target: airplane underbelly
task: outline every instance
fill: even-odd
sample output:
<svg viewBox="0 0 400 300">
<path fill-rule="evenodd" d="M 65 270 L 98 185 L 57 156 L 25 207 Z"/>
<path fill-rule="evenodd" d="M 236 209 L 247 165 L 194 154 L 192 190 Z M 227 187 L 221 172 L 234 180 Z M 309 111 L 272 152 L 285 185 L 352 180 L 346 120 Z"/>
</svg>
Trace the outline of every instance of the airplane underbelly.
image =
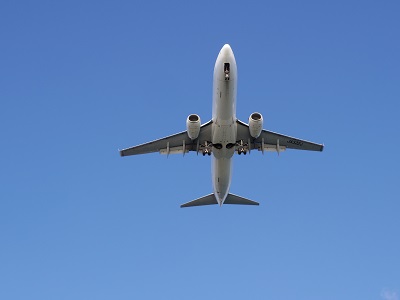
<svg viewBox="0 0 400 300">
<path fill-rule="evenodd" d="M 212 174 L 213 178 L 214 188 L 214 193 L 218 202 L 223 203 L 229 191 L 231 179 L 232 167 L 232 158 L 213 158 L 212 162 L 213 166 L 212 168 L 214 173 Z"/>
<path fill-rule="evenodd" d="M 217 81 L 213 84 L 215 85 L 213 99 L 213 118 L 214 120 L 218 119 L 222 123 L 226 122 L 226 121 L 230 122 L 233 116 L 235 118 L 236 110 L 235 104 L 236 102 L 236 93 L 235 82 L 232 80 L 231 82 Z"/>
<path fill-rule="evenodd" d="M 236 126 L 237 126 L 236 122 L 228 125 L 221 125 L 215 124 L 214 129 L 212 135 L 213 153 L 216 158 L 230 158 L 234 155 L 234 151 L 235 147 L 237 130 Z"/>
</svg>

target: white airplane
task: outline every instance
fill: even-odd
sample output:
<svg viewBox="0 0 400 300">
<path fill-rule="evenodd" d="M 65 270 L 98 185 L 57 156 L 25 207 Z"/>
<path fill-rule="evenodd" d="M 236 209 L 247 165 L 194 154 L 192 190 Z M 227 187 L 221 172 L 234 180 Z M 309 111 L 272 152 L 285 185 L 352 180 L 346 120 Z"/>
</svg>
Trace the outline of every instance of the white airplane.
<svg viewBox="0 0 400 300">
<path fill-rule="evenodd" d="M 157 152 L 167 155 L 192 151 L 203 154 L 203 156 L 213 154 L 212 161 L 212 179 L 214 192 L 205 196 L 181 205 L 181 207 L 187 207 L 217 204 L 231 204 L 258 205 L 260 203 L 229 193 L 232 174 L 232 158 L 235 153 L 247 155 L 252 150 L 257 150 L 262 152 L 271 151 L 281 152 L 287 149 L 293 149 L 317 151 L 322 151 L 324 146 L 311 142 L 269 131 L 263 129 L 263 116 L 257 112 L 251 114 L 249 118 L 249 125 L 236 118 L 237 71 L 237 67 L 234 55 L 230 45 L 225 44 L 220 51 L 215 64 L 213 82 L 213 104 L 212 119 L 201 126 L 200 117 L 196 114 L 189 115 L 186 121 L 187 130 L 164 138 L 119 151 L 121 156 L 125 156 Z"/>
</svg>

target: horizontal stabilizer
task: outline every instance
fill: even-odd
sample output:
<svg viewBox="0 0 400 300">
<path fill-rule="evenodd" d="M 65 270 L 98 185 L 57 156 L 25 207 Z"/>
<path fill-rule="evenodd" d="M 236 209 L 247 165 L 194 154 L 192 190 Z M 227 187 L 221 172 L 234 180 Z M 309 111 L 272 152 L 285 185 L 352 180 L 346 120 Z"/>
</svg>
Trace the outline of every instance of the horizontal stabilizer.
<svg viewBox="0 0 400 300">
<path fill-rule="evenodd" d="M 218 204 L 218 203 L 214 195 L 215 194 L 210 194 L 192 201 L 186 203 L 181 205 L 181 209 L 183 207 L 202 206 L 207 205 Z"/>
<path fill-rule="evenodd" d="M 259 205 L 259 203 L 252 200 L 247 199 L 233 194 L 228 194 L 223 204 L 231 204 L 248 205 Z"/>
</svg>

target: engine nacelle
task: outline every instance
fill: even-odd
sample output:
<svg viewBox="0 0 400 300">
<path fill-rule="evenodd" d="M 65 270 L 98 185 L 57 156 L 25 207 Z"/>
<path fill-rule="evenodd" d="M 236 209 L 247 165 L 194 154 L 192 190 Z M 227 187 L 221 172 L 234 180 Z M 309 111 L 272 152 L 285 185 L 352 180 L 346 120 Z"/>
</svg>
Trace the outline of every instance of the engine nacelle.
<svg viewBox="0 0 400 300">
<path fill-rule="evenodd" d="M 191 140 L 195 140 L 199 135 L 200 131 L 201 123 L 200 117 L 196 114 L 192 114 L 188 116 L 186 123 L 187 131 L 188 135 Z"/>
<path fill-rule="evenodd" d="M 249 127 L 250 135 L 254 138 L 258 138 L 260 135 L 263 128 L 263 118 L 261 114 L 256 112 L 254 113 L 252 113 L 249 118 Z"/>
</svg>

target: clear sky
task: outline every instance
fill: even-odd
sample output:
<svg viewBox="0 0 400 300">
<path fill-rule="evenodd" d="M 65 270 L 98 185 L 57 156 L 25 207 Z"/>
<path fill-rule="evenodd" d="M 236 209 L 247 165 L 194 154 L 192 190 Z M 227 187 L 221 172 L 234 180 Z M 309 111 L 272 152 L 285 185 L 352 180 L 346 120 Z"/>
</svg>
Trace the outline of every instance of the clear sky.
<svg viewBox="0 0 400 300">
<path fill-rule="evenodd" d="M 0 299 L 207 299 L 400 300 L 400 198 L 399 194 L 400 32 L 400 1 L 257 1 L 110 1 L 3 1 L 0 7 Z M 231 192 L 261 202 L 260 207 L 218 206 L 182 209 L 178 205 L 211 192 L 210 158 L 192 154 L 166 157 L 158 154 L 121 158 L 117 150 L 185 130 L 185 118 L 192 113 L 199 113 L 204 123 L 211 118 L 212 74 L 218 51 L 227 42 L 234 51 L 239 71 L 237 116 L 245 122 L 255 110 L 263 114 L 266 129 L 325 144 L 324 153 L 287 151 L 279 155 L 252 152 L 250 156 L 235 156 Z"/>
</svg>

